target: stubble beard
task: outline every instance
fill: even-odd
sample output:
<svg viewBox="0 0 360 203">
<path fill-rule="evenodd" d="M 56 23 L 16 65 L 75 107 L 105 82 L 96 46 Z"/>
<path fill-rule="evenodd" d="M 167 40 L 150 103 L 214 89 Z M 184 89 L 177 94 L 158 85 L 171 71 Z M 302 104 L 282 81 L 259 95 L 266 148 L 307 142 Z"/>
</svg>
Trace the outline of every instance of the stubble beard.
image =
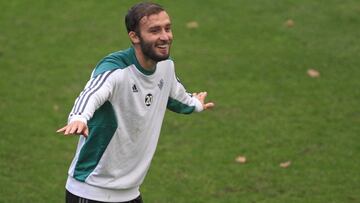
<svg viewBox="0 0 360 203">
<path fill-rule="evenodd" d="M 160 55 L 156 53 L 154 44 L 156 44 L 156 42 L 154 43 L 148 42 L 142 39 L 144 38 L 140 37 L 139 36 L 140 40 L 140 44 L 142 52 L 144 55 L 146 57 L 156 62 L 162 61 L 168 59 L 170 54 L 171 41 L 166 43 L 169 44 L 169 50 L 167 54 L 165 55 Z"/>
</svg>

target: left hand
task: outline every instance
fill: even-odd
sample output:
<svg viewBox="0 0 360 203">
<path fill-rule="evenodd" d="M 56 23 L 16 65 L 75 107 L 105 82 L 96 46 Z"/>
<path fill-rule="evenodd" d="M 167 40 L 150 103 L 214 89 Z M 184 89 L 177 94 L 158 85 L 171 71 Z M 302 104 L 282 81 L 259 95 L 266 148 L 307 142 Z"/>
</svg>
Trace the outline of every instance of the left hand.
<svg viewBox="0 0 360 203">
<path fill-rule="evenodd" d="M 201 103 L 203 105 L 203 109 L 205 110 L 213 108 L 216 105 L 212 102 L 205 103 L 205 99 L 207 95 L 207 92 L 200 92 L 198 93 L 193 93 L 193 96 L 197 98 Z"/>
</svg>

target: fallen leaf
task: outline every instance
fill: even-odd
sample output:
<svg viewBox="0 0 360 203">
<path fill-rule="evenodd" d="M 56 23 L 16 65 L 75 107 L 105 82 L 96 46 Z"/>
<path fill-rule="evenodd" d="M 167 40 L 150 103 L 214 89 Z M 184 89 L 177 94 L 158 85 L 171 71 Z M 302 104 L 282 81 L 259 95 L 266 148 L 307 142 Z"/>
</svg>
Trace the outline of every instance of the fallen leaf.
<svg viewBox="0 0 360 203">
<path fill-rule="evenodd" d="M 313 77 L 311 78 L 315 78 L 320 77 L 320 75 L 319 71 L 318 71 L 314 69 L 309 69 L 307 72 L 308 76 Z"/>
<path fill-rule="evenodd" d="M 287 168 L 291 165 L 291 161 L 288 161 L 280 163 L 280 167 L 283 168 Z"/>
<path fill-rule="evenodd" d="M 195 21 L 191 21 L 187 23 L 186 26 L 187 28 L 191 29 L 195 29 L 199 27 L 199 24 Z"/>
<path fill-rule="evenodd" d="M 237 156 L 235 160 L 238 164 L 239 163 L 243 164 L 246 163 L 247 160 L 245 156 L 239 156 L 238 157 Z"/>
<path fill-rule="evenodd" d="M 57 112 L 59 110 L 59 106 L 56 104 L 53 105 L 53 110 Z"/>
<path fill-rule="evenodd" d="M 288 19 L 285 23 L 285 26 L 289 28 L 293 27 L 294 25 L 294 21 L 292 19 Z"/>
</svg>

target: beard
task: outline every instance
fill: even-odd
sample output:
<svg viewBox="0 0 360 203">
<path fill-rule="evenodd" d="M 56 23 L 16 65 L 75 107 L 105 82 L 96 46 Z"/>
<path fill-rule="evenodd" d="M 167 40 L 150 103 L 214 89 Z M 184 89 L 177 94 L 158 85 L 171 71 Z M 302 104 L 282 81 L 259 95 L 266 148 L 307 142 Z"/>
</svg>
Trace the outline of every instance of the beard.
<svg viewBox="0 0 360 203">
<path fill-rule="evenodd" d="M 162 61 L 168 59 L 170 54 L 170 49 L 171 41 L 167 42 L 160 43 L 154 42 L 149 42 L 145 41 L 142 37 L 139 37 L 140 41 L 140 43 L 141 49 L 144 55 L 145 56 L 150 59 L 156 62 Z M 156 45 L 158 45 L 159 44 L 167 44 L 169 45 L 169 49 L 167 54 L 162 55 L 157 53 L 155 49 Z"/>
</svg>

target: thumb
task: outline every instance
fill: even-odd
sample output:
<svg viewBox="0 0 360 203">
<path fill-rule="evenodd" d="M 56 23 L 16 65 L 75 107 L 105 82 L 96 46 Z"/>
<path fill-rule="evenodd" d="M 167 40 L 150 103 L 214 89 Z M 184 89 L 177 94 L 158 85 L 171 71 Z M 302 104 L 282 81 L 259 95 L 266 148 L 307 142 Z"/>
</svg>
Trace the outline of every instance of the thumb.
<svg viewBox="0 0 360 203">
<path fill-rule="evenodd" d="M 204 109 L 210 109 L 214 107 L 216 105 L 212 102 L 210 102 L 205 104 L 204 105 Z"/>
</svg>

